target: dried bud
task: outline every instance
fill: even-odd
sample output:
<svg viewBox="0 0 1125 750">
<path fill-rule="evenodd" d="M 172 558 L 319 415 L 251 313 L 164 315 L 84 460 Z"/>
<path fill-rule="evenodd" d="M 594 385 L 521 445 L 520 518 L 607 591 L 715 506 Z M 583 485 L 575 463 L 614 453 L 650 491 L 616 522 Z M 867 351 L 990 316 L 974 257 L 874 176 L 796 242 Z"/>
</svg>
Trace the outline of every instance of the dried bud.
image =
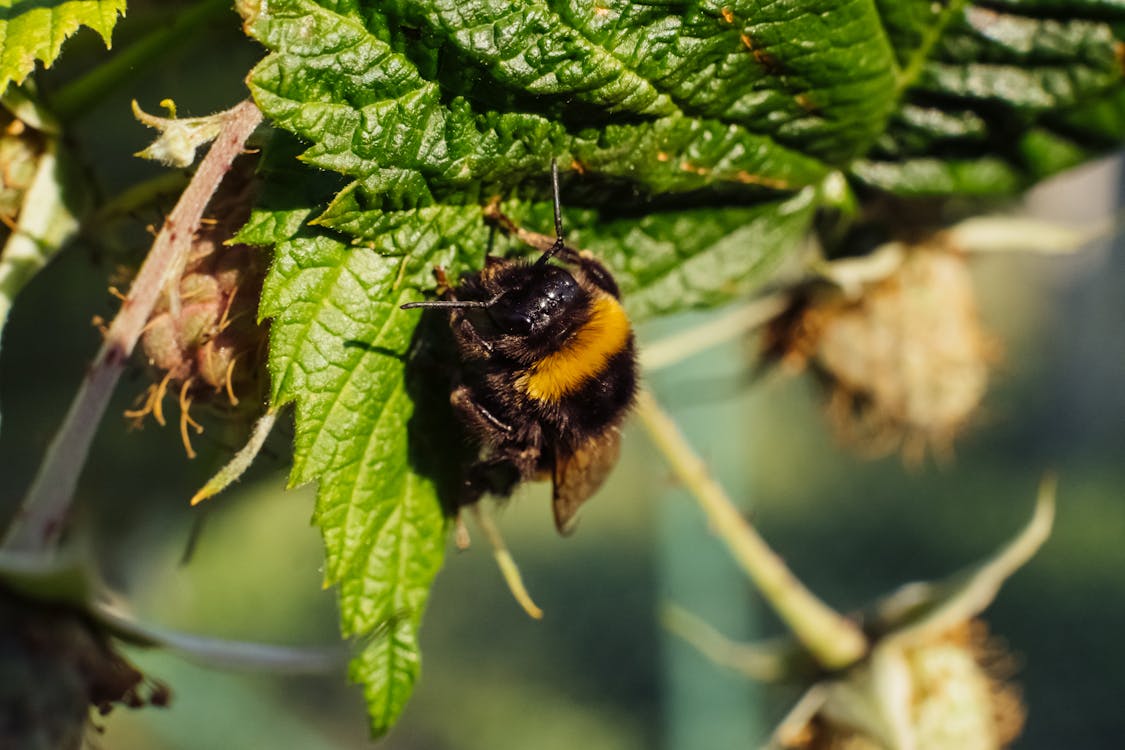
<svg viewBox="0 0 1125 750">
<path fill-rule="evenodd" d="M 187 118 L 177 118 L 175 104 L 168 98 L 160 103 L 169 111 L 170 117 L 166 118 L 151 115 L 143 111 L 135 100 L 132 103 L 133 112 L 138 121 L 147 126 L 158 130 L 161 134 L 154 142 L 136 155 L 140 157 L 157 161 L 168 166 L 187 167 L 194 163 L 197 149 L 217 137 L 222 128 L 225 112 L 203 117 Z"/>
<path fill-rule="evenodd" d="M 111 639 L 79 611 L 54 604 L 48 605 L 18 596 L 0 586 L 0 650 L 5 654 L 0 666 L 0 702 L 5 708 L 4 719 L 0 723 L 0 748 L 84 748 L 92 711 L 104 715 L 118 705 L 136 708 L 148 705 L 168 705 L 169 689 L 144 675 L 120 654 Z"/>
<path fill-rule="evenodd" d="M 0 108 L 0 221 L 9 226 L 14 226 L 18 219 L 26 191 L 30 188 L 38 169 L 39 157 L 45 146 L 44 135 L 26 126 L 21 120 L 16 119 L 4 109 Z"/>
<path fill-rule="evenodd" d="M 1055 480 L 1048 476 L 1041 482 L 1034 515 L 1019 534 L 988 558 L 943 580 L 907 584 L 879 599 L 859 616 L 870 644 L 863 656 L 844 668 L 827 672 L 797 637 L 755 644 L 732 643 L 705 624 L 681 613 L 668 621 L 671 627 L 710 657 L 755 679 L 804 685 L 805 693 L 775 730 L 771 746 L 823 750 L 886 750 L 892 748 L 919 750 L 1000 750 L 1015 740 L 1024 725 L 1024 710 L 1017 690 L 1006 682 L 1015 672 L 1014 661 L 987 631 L 980 618 L 1007 579 L 1028 562 L 1049 536 L 1055 513 Z M 794 632 L 807 634 L 823 620 L 818 610 L 794 608 L 783 616 Z"/>
<path fill-rule="evenodd" d="M 1012 660 L 995 639 L 989 638 L 987 627 L 981 620 L 971 620 L 927 642 L 878 650 L 866 663 L 826 686 L 827 700 L 811 722 L 786 740 L 786 747 L 805 750 L 837 748 L 881 750 L 891 747 L 902 747 L 905 739 L 917 750 L 1000 750 L 1010 745 L 1021 732 L 1026 714 L 1017 688 L 1005 682 L 1012 674 Z"/>
<path fill-rule="evenodd" d="M 766 335 L 766 355 L 790 369 L 812 368 L 828 389 L 828 415 L 837 434 L 849 444 L 872 456 L 900 448 L 908 460 L 919 461 L 929 447 L 940 457 L 950 452 L 953 439 L 972 417 L 984 396 L 994 348 L 980 326 L 970 275 L 963 256 L 933 243 L 903 248 L 895 245 L 890 270 L 876 279 L 841 285 L 819 284 L 799 292 L 796 302 L 770 325 Z"/>
</svg>

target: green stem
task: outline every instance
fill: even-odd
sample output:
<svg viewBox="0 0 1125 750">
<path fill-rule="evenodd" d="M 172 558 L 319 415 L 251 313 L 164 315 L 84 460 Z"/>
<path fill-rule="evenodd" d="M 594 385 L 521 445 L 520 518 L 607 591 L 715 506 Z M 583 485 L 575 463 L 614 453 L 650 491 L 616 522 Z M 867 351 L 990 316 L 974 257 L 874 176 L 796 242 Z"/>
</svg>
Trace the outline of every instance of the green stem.
<svg viewBox="0 0 1125 750">
<path fill-rule="evenodd" d="M 164 25 L 133 43 L 121 52 L 63 88 L 51 99 L 52 109 L 62 121 L 72 121 L 84 115 L 95 103 L 120 84 L 151 69 L 150 62 L 167 54 L 198 38 L 197 32 L 207 22 L 231 12 L 231 0 L 202 0 L 204 1 L 178 15 L 169 25 Z"/>
<path fill-rule="evenodd" d="M 156 204 L 159 200 L 177 197 L 189 183 L 190 175 L 182 170 L 164 171 L 157 176 L 134 184 L 104 203 L 101 207 L 84 222 L 84 231 L 91 235 L 101 228 L 127 217 L 140 210 Z"/>
<path fill-rule="evenodd" d="M 863 658 L 868 646 L 866 637 L 855 623 L 835 612 L 807 589 L 735 507 L 720 484 L 710 475 L 705 464 L 694 451 L 674 422 L 646 390 L 638 396 L 637 413 L 653 441 L 664 455 L 677 479 L 692 493 L 707 516 L 712 529 L 725 543 L 742 568 L 754 582 L 766 600 L 819 665 L 827 669 L 842 669 Z"/>
<path fill-rule="evenodd" d="M 675 605 L 666 604 L 661 612 L 661 621 L 667 629 L 694 647 L 715 664 L 737 671 L 758 682 L 779 682 L 783 680 L 792 680 L 800 657 L 808 657 L 803 651 L 793 652 L 800 647 L 789 639 L 772 643 L 739 643 L 730 640 L 702 619 Z"/>
<path fill-rule="evenodd" d="M 790 303 L 788 294 L 778 293 L 753 300 L 692 328 L 645 345 L 640 357 L 643 370 L 648 373 L 670 366 L 717 345 L 742 336 L 764 325 L 783 312 Z"/>
</svg>

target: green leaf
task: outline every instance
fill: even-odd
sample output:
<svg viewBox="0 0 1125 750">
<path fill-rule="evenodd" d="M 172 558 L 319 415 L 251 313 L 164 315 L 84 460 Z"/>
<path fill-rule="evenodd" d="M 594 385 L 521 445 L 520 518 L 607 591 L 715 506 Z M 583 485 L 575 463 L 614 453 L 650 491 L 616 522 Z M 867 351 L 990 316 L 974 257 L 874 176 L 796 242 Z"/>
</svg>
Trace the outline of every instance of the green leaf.
<svg viewBox="0 0 1125 750">
<path fill-rule="evenodd" d="M 385 732 L 402 709 L 417 674 L 417 633 L 428 587 L 441 559 L 443 484 L 458 462 L 458 446 L 425 442 L 456 434 L 451 414 L 422 414 L 449 394 L 419 385 L 418 355 L 440 331 L 417 331 L 418 314 L 397 307 L 433 291 L 436 265 L 451 277 L 480 268 L 486 254 L 531 252 L 486 227 L 481 208 L 494 199 L 513 221 L 533 232 L 553 231 L 549 161 L 559 162 L 564 221 L 569 241 L 604 260 L 616 276 L 633 319 L 723 302 L 761 287 L 782 258 L 799 246 L 821 208 L 848 205 L 847 182 L 908 197 L 1005 195 L 1092 153 L 1078 133 L 1099 133 L 1098 149 L 1118 140 L 1125 111 L 1114 23 L 1124 13 L 1112 3 L 1084 0 L 1071 11 L 1048 0 L 990 3 L 868 0 L 751 0 L 653 4 L 480 0 L 273 0 L 243 5 L 247 31 L 270 51 L 247 79 L 254 98 L 273 124 L 290 136 L 281 143 L 300 171 L 275 151 L 268 164 L 281 188 L 253 216 L 239 239 L 276 247 L 260 314 L 273 318 L 270 359 L 274 405 L 297 402 L 296 453 L 292 481 L 321 483 L 316 517 L 327 547 L 326 582 L 340 586 L 342 632 L 367 639 L 350 673 L 365 686 L 375 733 Z M 341 182 L 313 189 L 315 175 L 331 175 Z"/>
<path fill-rule="evenodd" d="M 321 482 L 315 519 L 324 536 L 326 551 L 325 584 L 339 586 L 342 633 L 364 643 L 352 667 L 352 677 L 365 683 L 375 734 L 384 732 L 400 713 L 418 675 L 417 633 L 428 592 L 443 557 L 445 520 L 439 496 L 441 478 L 423 475 L 411 452 L 456 453 L 425 444 L 432 427 L 415 423 L 423 417 L 406 374 L 406 358 L 418 317 L 397 307 L 417 294 L 412 290 L 429 271 L 424 258 L 384 255 L 365 247 L 348 245 L 325 230 L 305 226 L 306 211 L 258 209 L 238 240 L 274 245 L 274 261 L 263 291 L 261 314 L 273 318 L 269 364 L 275 405 L 297 401 L 297 432 L 292 483 Z M 444 244 L 466 230 L 457 216 L 436 216 L 431 244 Z"/>
<path fill-rule="evenodd" d="M 366 636 L 394 622 L 388 633 L 371 639 L 352 668 L 368 686 L 374 731 L 383 732 L 398 714 L 418 673 L 417 632 L 429 588 L 443 554 L 444 518 L 434 484 L 411 470 L 408 423 L 413 411 L 404 376 L 404 359 L 415 321 L 396 304 L 409 298 L 404 290 L 394 291 L 403 261 L 346 245 L 311 229 L 305 231 L 277 245 L 275 261 L 263 293 L 262 314 L 273 317 L 270 359 L 275 405 L 297 399 L 296 461 L 290 481 L 295 484 L 317 479 L 321 481 L 315 520 L 323 532 L 326 549 L 325 583 L 340 585 L 341 628 L 345 636 Z"/>
<path fill-rule="evenodd" d="M 127 0 L 62 0 L 46 3 L 35 0 L 0 0 L 0 93 L 11 83 L 21 83 L 34 69 L 38 61 L 49 67 L 59 55 L 63 42 L 83 25 L 95 29 L 109 48 L 111 41 L 111 33 L 119 15 L 124 15 Z"/>
</svg>

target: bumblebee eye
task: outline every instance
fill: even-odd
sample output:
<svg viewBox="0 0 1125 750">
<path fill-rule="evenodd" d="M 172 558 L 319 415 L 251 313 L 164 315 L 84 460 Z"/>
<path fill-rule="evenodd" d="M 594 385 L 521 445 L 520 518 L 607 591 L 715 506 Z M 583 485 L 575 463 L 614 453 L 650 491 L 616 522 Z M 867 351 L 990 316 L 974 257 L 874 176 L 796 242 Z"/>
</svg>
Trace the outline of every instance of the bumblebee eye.
<svg viewBox="0 0 1125 750">
<path fill-rule="evenodd" d="M 504 293 L 496 302 L 487 308 L 488 315 L 499 328 L 508 334 L 527 335 L 548 329 L 556 319 L 568 309 L 575 305 L 583 293 L 579 285 L 566 270 L 552 266 L 547 266 L 537 272 L 526 285 Z"/>
<path fill-rule="evenodd" d="M 531 312 L 526 304 L 504 300 L 502 300 L 488 309 L 488 315 L 497 326 L 505 332 L 523 335 L 531 332 L 533 322 Z"/>
<path fill-rule="evenodd" d="M 558 267 L 550 266 L 547 270 L 541 290 L 540 306 L 544 308 L 561 306 L 574 299 L 579 292 L 579 286 L 570 273 Z"/>
</svg>

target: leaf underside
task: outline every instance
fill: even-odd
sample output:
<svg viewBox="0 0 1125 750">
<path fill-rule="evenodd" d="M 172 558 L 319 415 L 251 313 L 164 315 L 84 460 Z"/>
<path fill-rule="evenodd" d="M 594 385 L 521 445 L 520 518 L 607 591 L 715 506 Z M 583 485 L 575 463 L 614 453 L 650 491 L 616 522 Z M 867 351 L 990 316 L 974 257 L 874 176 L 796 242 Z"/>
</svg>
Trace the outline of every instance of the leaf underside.
<svg viewBox="0 0 1125 750">
<path fill-rule="evenodd" d="M 398 309 L 433 288 L 432 268 L 442 266 L 452 278 L 481 267 L 485 254 L 526 253 L 517 243 L 491 235 L 480 208 L 494 197 L 520 226 L 549 234 L 552 223 L 547 165 L 559 159 L 567 241 L 593 252 L 613 269 L 633 319 L 720 303 L 756 290 L 807 233 L 819 207 L 847 204 L 839 184 L 906 197 L 1004 196 L 1119 141 L 1125 113 L 1117 26 L 1125 17 L 1118 2 L 1046 0 L 938 4 L 913 0 L 687 2 L 662 4 L 440 0 L 393 2 L 270 0 L 248 17 L 247 31 L 270 51 L 248 79 L 253 96 L 274 125 L 297 138 L 276 137 L 265 161 L 272 187 L 239 239 L 273 247 L 276 256 L 263 293 L 261 316 L 273 318 L 270 351 L 273 404 L 296 402 L 297 435 L 292 483 L 320 482 L 316 515 L 326 546 L 325 583 L 339 586 L 342 633 L 364 639 L 351 676 L 364 684 L 376 735 L 386 731 L 401 712 L 418 673 L 417 630 L 443 552 L 442 464 L 455 465 L 456 445 L 426 444 L 422 405 L 447 402 L 447 392 L 421 392 L 407 370 L 419 345 L 418 312 Z"/>
</svg>

